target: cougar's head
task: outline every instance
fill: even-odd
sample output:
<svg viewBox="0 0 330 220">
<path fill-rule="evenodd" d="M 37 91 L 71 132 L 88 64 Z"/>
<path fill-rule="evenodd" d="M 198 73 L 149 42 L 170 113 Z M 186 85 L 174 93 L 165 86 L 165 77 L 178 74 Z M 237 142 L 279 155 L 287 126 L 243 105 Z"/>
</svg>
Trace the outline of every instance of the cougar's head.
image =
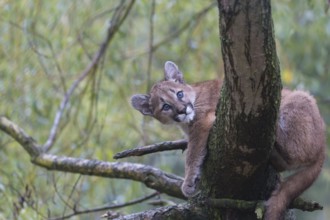
<svg viewBox="0 0 330 220">
<path fill-rule="evenodd" d="M 194 105 L 196 94 L 192 87 L 184 83 L 183 75 L 178 68 L 176 64 L 170 61 L 166 61 L 164 68 L 165 79 L 162 81 L 155 84 L 152 88 L 149 94 L 145 95 L 139 94 L 132 96 L 131 101 L 132 106 L 143 114 L 151 116 L 155 118 L 164 124 L 169 124 L 174 122 L 179 123 L 189 123 L 194 119 L 195 115 Z"/>
</svg>

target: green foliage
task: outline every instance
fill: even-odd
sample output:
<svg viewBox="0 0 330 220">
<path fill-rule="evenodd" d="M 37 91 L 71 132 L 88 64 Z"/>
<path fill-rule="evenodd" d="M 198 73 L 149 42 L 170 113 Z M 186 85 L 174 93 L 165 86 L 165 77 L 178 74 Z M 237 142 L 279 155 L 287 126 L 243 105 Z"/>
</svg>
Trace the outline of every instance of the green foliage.
<svg viewBox="0 0 330 220">
<path fill-rule="evenodd" d="M 155 14 L 151 17 L 152 1 L 142 0 L 135 2 L 132 10 L 111 43 L 96 73 L 91 75 L 81 83 L 70 100 L 69 107 L 65 112 L 61 125 L 60 136 L 51 152 L 55 154 L 111 161 L 114 153 L 135 146 L 182 138 L 182 134 L 173 128 L 163 127 L 156 122 L 144 119 L 130 107 L 129 98 L 133 93 L 145 93 L 149 84 L 161 79 L 163 66 L 165 60 L 172 60 L 179 64 L 188 82 L 200 81 L 222 76 L 223 69 L 219 39 L 218 22 L 218 12 L 216 6 L 202 13 L 213 1 L 197 1 L 193 3 L 173 0 L 169 1 L 163 0 L 155 1 Z M 15 122 L 42 144 L 46 141 L 56 113 L 66 91 L 91 61 L 92 56 L 98 49 L 106 34 L 106 28 L 121 1 L 93 0 L 52 1 L 32 0 L 0 2 L 2 12 L 0 18 L 0 101 L 0 115 L 5 115 Z M 16 215 L 18 219 L 42 219 L 71 213 L 74 206 L 81 210 L 108 204 L 123 203 L 151 192 L 141 184 L 126 180 L 104 179 L 65 173 L 47 171 L 30 163 L 30 158 L 17 143 L 0 131 L 0 219 L 11 219 Z M 330 125 L 329 88 L 330 21 L 329 15 L 324 12 L 324 1 L 314 1 L 300 2 L 282 0 L 273 2 L 273 11 L 278 51 L 284 80 L 287 86 L 307 89 L 317 97 L 326 122 Z M 123 160 L 148 164 L 179 175 L 183 175 L 183 157 L 180 151 Z M 307 194 L 312 199 L 318 200 L 329 208 L 330 202 L 328 196 L 330 179 L 328 162 L 319 180 Z M 120 210 L 127 213 L 150 208 L 146 203 Z M 100 217 L 103 212 L 77 216 L 72 219 L 94 219 Z M 152 43 L 150 42 L 151 18 L 153 21 Z M 319 215 L 325 215 L 330 213 L 328 208 Z M 149 56 L 152 56 L 150 70 L 148 66 Z M 150 54 L 150 44 L 156 45 Z"/>
</svg>

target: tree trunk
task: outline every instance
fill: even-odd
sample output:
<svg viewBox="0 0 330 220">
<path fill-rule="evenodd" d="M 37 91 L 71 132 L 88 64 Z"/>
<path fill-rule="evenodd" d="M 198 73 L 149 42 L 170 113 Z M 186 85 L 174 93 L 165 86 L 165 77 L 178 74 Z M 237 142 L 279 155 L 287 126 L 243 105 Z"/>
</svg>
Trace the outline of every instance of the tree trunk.
<svg viewBox="0 0 330 220">
<path fill-rule="evenodd" d="M 210 198 L 228 198 L 244 200 L 264 200 L 268 198 L 276 182 L 277 175 L 268 164 L 268 160 L 275 138 L 275 126 L 279 107 L 281 86 L 279 64 L 276 53 L 270 1 L 266 0 L 236 1 L 218 0 L 220 17 L 220 37 L 225 73 L 225 77 L 217 112 L 217 118 L 209 139 L 208 155 L 204 163 L 201 190 L 204 196 Z M 242 212 L 231 209 L 218 209 L 208 208 L 209 219 L 256 219 L 256 214 L 252 212 Z"/>
</svg>

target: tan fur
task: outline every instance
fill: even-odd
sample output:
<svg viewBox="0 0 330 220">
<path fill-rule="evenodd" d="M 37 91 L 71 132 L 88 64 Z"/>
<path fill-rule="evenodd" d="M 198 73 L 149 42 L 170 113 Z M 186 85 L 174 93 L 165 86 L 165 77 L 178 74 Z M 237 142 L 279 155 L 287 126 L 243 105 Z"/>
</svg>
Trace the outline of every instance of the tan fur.
<svg viewBox="0 0 330 220">
<path fill-rule="evenodd" d="M 271 161 L 273 165 L 279 172 L 287 170 L 298 169 L 300 170 L 280 184 L 266 203 L 267 207 L 265 219 L 270 220 L 278 220 L 291 201 L 298 196 L 312 184 L 320 172 L 323 164 L 325 152 L 325 128 L 314 98 L 307 93 L 302 91 L 297 91 L 283 90 L 276 136 L 276 143 L 271 156 Z M 215 112 L 222 83 L 220 80 L 215 80 L 198 83 L 190 85 L 184 83 L 183 76 L 179 69 L 173 62 L 167 61 L 165 64 L 165 80 L 155 84 L 148 95 L 134 95 L 131 100 L 132 106 L 143 114 L 152 116 L 164 124 L 177 123 L 184 131 L 188 136 L 188 144 L 185 168 L 185 179 L 181 189 L 188 198 L 196 194 L 197 186 L 200 176 L 200 169 L 206 154 L 206 147 L 208 134 L 215 119 Z M 183 98 L 178 97 L 179 92 L 183 92 Z M 169 105 L 169 109 L 163 107 Z"/>
<path fill-rule="evenodd" d="M 292 91 L 285 89 L 282 92 L 282 96 L 276 136 L 276 142 L 271 157 L 271 161 L 273 165 L 279 172 L 287 170 L 298 170 L 295 174 L 291 175 L 274 190 L 269 200 L 266 202 L 267 208 L 265 219 L 270 220 L 277 220 L 282 219 L 285 210 L 292 200 L 299 196 L 304 191 L 313 183 L 321 171 L 325 156 L 325 148 L 326 144 L 325 135 L 325 126 L 322 118 L 319 112 L 315 99 L 305 91 Z"/>
</svg>

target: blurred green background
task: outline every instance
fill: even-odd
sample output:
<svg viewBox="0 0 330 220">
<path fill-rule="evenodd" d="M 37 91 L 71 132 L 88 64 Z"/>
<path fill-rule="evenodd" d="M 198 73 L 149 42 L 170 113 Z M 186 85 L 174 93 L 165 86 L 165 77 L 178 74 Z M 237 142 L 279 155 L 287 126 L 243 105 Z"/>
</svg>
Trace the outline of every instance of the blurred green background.
<svg viewBox="0 0 330 220">
<path fill-rule="evenodd" d="M 130 107 L 129 100 L 133 93 L 146 93 L 150 84 L 162 79 L 163 65 L 166 60 L 175 61 L 183 72 L 187 82 L 195 82 L 223 76 L 223 68 L 219 38 L 218 23 L 218 11 L 213 1 L 195 1 L 161 0 L 154 1 L 141 0 L 135 2 L 131 11 L 112 41 L 97 72 L 84 80 L 76 90 L 64 115 L 61 125 L 60 136 L 52 150 L 52 154 L 111 161 L 114 153 L 130 148 L 162 141 L 179 139 L 184 136 L 177 128 L 162 126 L 157 122 L 144 118 Z M 0 17 L 0 114 L 8 117 L 24 129 L 41 144 L 46 141 L 57 110 L 65 92 L 90 62 L 92 57 L 105 37 L 109 21 L 121 1 L 96 0 L 56 0 L 52 1 L 30 0 L 7 1 L 1 0 L 0 5 L 1 10 Z M 107 179 L 60 172 L 48 171 L 31 164 L 28 154 L 12 139 L 0 131 L 0 219 L 43 219 L 62 216 L 72 212 L 72 206 L 81 210 L 105 205 L 118 204 L 143 196 L 153 191 L 141 184 L 126 180 Z M 285 86 L 307 90 L 315 96 L 327 125 L 330 125 L 330 12 L 325 12 L 326 0 L 300 1 L 279 0 L 272 3 L 278 56 L 280 60 L 282 79 Z M 300 212 L 298 219 L 330 219 L 330 164 L 328 159 L 320 176 L 315 184 L 305 193 L 305 197 L 320 202 L 326 209 L 312 213 Z M 121 160 L 152 165 L 163 170 L 183 176 L 183 156 L 181 151 L 149 155 L 139 158 L 129 158 Z M 122 209 L 121 213 L 130 213 L 152 208 L 149 204 L 143 203 Z M 98 219 L 103 212 L 75 216 L 70 219 Z M 161 198 L 179 202 L 162 194 Z M 330 137 L 328 128 L 327 132 L 328 142 Z M 328 146 L 327 157 L 330 151 Z"/>
</svg>

